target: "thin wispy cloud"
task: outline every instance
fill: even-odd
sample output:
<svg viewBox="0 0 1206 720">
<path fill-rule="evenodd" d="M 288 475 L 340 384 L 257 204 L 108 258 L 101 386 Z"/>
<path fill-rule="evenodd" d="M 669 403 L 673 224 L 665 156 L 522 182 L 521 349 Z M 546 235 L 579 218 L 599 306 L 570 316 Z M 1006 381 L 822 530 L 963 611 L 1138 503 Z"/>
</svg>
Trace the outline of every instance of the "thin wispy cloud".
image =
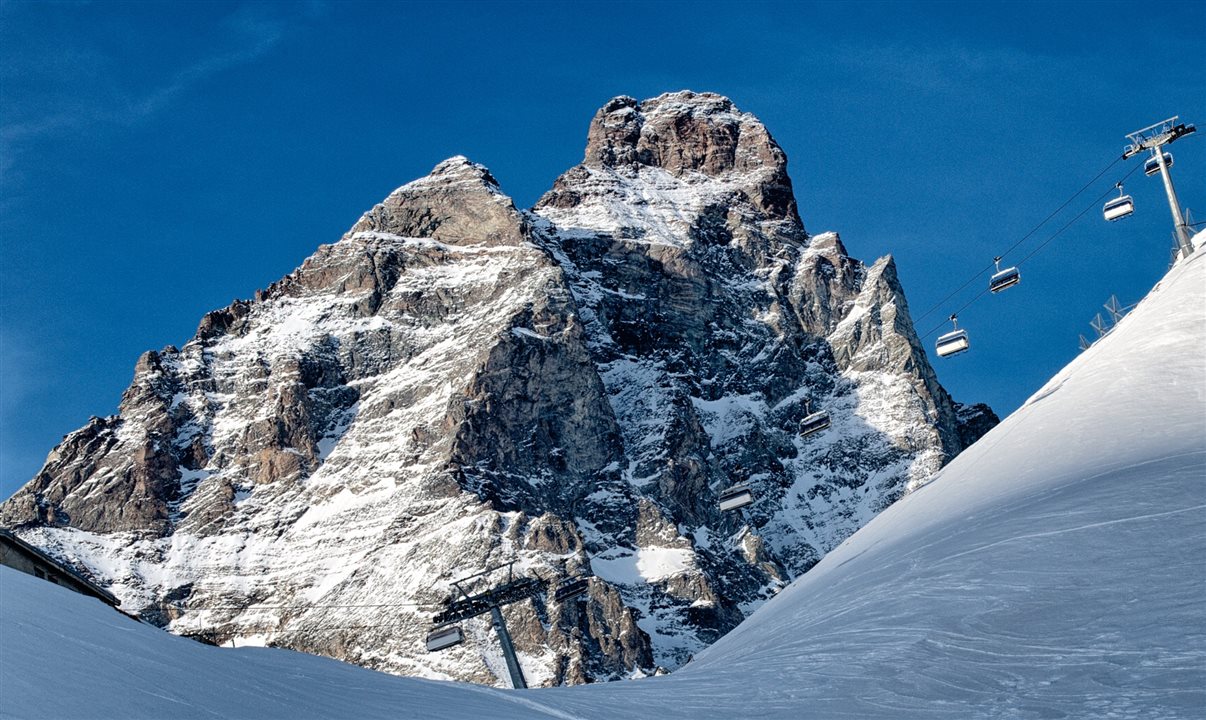
<svg viewBox="0 0 1206 720">
<path fill-rule="evenodd" d="M 194 86 L 214 76 L 242 65 L 248 64 L 268 54 L 290 30 L 293 19 L 267 16 L 248 6 L 227 17 L 223 23 L 232 39 L 233 47 L 199 59 L 190 65 L 178 71 L 169 83 L 156 89 L 116 114 L 113 121 L 133 122 L 158 113 Z"/>
<path fill-rule="evenodd" d="M 320 2 L 290 7 L 294 14 L 281 15 L 278 6 L 244 5 L 220 20 L 216 38 L 210 51 L 173 72 L 167 81 L 135 89 L 122 87 L 117 77 L 128 60 L 86 45 L 81 38 L 63 38 L 63 45 L 25 54 L 6 54 L 0 69 L 0 98 L 5 108 L 0 115 L 0 183 L 9 188 L 20 179 L 22 163 L 31 160 L 37 143 L 52 140 L 66 133 L 95 132 L 105 126 L 130 127 L 161 114 L 206 81 L 269 55 L 286 37 L 323 12 Z M 35 6 L 4 4 L 4 15 L 38 12 Z M 4 90 L 20 84 L 21 77 L 39 77 L 39 82 L 27 84 L 31 92 Z M 130 46 L 139 42 L 140 37 L 126 38 Z"/>
<path fill-rule="evenodd" d="M 209 27 L 213 39 L 207 51 L 171 71 L 157 73 L 160 81 L 133 87 L 126 81 L 133 61 L 106 48 L 138 45 L 143 39 L 132 34 L 116 43 L 91 43 L 87 37 L 62 34 L 49 44 L 11 42 L 23 26 L 44 20 L 43 13 L 73 13 L 83 5 L 49 6 L 5 0 L 0 3 L 0 216 L 21 205 L 25 169 L 44 161 L 44 148 L 72 136 L 96 137 L 111 129 L 135 127 L 169 111 L 208 81 L 268 56 L 286 40 L 324 12 L 321 3 L 289 6 L 293 14 L 281 15 L 280 6 L 244 5 Z M 19 424 L 31 397 L 40 396 L 51 382 L 50 370 L 29 350 L 28 338 L 17 337 L 12 322 L 0 322 L 0 376 L 4 389 L 0 396 L 0 427 L 10 430 Z M 37 467 L 40 450 L 32 450 L 13 432 L 0 432 L 0 475 L 6 484 L 26 479 L 8 476 L 13 468 Z M 21 239 L 9 234 L 0 237 L 0 249 Z"/>
<path fill-rule="evenodd" d="M 852 75 L 861 78 L 877 78 L 880 82 L 926 93 L 939 93 L 979 91 L 1009 82 L 1015 86 L 1030 86 L 1038 79 L 1058 74 L 1062 70 L 1079 69 L 1089 61 L 1085 58 L 1042 55 L 1008 46 L 970 48 L 954 44 L 940 45 L 843 45 L 832 53 L 832 62 Z M 1015 82 L 1024 79 L 1026 83 Z"/>
</svg>

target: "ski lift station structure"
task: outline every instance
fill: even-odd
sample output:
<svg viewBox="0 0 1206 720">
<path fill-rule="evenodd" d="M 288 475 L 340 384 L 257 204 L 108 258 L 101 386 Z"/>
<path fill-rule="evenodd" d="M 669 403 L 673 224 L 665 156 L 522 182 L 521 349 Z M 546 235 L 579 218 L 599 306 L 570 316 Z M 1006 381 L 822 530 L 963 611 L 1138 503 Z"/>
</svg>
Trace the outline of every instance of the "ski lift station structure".
<svg viewBox="0 0 1206 720">
<path fill-rule="evenodd" d="M 514 560 L 490 567 L 481 572 L 452 582 L 461 597 L 451 597 L 443 611 L 437 614 L 433 620 L 436 626 L 427 636 L 426 644 L 429 651 L 447 649 L 464 641 L 464 631 L 456 623 L 487 613 L 491 613 L 493 625 L 500 641 L 513 687 L 517 689 L 527 688 L 526 683 L 501 611 L 501 606 L 536 596 L 545 589 L 543 583 L 532 577 L 515 577 L 513 571 Z M 465 588 L 467 584 L 503 568 L 507 568 L 507 579 L 500 584 L 475 594 L 470 594 Z"/>
</svg>

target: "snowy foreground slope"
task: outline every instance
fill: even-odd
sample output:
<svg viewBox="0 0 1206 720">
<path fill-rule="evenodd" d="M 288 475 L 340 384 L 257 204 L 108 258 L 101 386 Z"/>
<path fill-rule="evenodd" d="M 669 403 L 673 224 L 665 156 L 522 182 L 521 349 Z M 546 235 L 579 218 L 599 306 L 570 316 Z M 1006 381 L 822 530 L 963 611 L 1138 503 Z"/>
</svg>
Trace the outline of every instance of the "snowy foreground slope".
<svg viewBox="0 0 1206 720">
<path fill-rule="evenodd" d="M 1200 253 L 1172 270 L 1141 305 L 1029 400 L 1027 404 L 939 473 L 931 483 L 900 500 L 824 558 L 822 562 L 675 674 L 633 682 L 516 692 L 387 676 L 333 661 L 280 650 L 211 648 L 133 623 L 96 602 L 1 568 L 0 717 L 384 717 L 601 718 L 872 717 L 1165 718 L 1206 716 L 1206 259 Z"/>
</svg>

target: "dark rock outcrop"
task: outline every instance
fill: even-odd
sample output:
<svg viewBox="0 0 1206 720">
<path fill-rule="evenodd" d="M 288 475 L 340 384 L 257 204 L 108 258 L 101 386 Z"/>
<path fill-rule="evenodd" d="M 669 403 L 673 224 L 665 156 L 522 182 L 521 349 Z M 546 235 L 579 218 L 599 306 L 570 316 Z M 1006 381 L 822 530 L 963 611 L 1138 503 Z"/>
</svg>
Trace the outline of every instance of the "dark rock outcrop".
<svg viewBox="0 0 1206 720">
<path fill-rule="evenodd" d="M 988 405 L 981 403 L 970 405 L 955 403 L 956 416 L 958 421 L 958 434 L 961 448 L 969 447 L 977 441 L 1001 421 Z"/>
</svg>

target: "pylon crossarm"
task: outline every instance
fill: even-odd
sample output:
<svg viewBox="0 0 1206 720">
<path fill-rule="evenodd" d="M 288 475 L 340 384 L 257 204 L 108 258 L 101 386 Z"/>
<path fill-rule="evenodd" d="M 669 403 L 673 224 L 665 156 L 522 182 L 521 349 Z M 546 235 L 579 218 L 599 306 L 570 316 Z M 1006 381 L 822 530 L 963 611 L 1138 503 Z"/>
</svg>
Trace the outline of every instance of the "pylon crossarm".
<svg viewBox="0 0 1206 720">
<path fill-rule="evenodd" d="M 1127 135 L 1130 145 L 1124 150 L 1123 158 L 1127 159 L 1146 150 L 1154 149 L 1173 142 L 1181 137 L 1196 132 L 1196 128 L 1193 124 L 1177 123 L 1178 115 Z"/>
<path fill-rule="evenodd" d="M 436 625 L 461 621 L 490 612 L 491 607 L 505 605 L 532 597 L 544 591 L 544 584 L 536 578 L 527 577 L 514 580 L 481 593 L 450 601 L 446 604 L 445 609 L 432 619 Z"/>
</svg>

